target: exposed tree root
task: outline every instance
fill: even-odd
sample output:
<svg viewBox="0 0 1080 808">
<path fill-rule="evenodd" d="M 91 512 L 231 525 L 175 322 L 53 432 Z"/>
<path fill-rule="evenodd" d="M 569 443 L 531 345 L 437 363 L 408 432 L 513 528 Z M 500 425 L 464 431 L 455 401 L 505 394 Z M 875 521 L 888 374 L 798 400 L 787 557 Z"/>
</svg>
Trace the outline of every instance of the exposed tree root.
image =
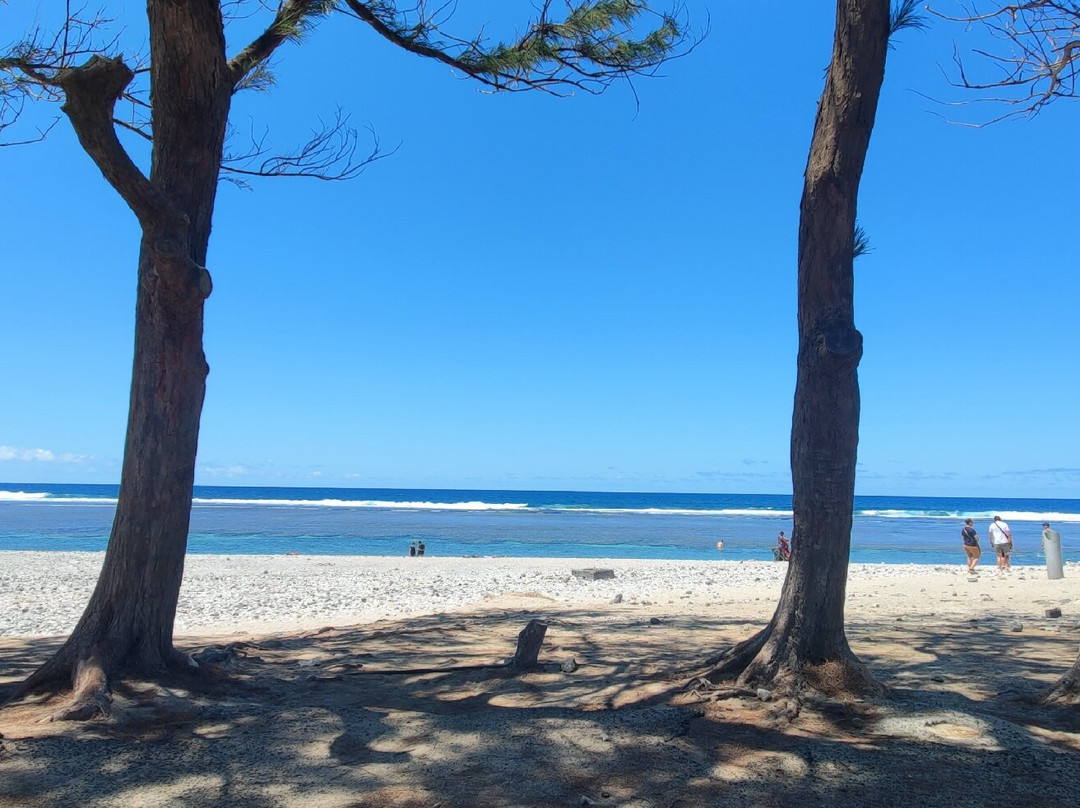
<svg viewBox="0 0 1080 808">
<path fill-rule="evenodd" d="M 109 716 L 113 702 L 113 690 L 120 677 L 178 685 L 201 692 L 214 693 L 235 683 L 228 673 L 212 663 L 200 663 L 190 655 L 174 648 L 156 663 L 128 659 L 126 663 L 119 663 L 114 658 L 95 650 L 77 652 L 71 647 L 65 647 L 14 689 L 2 706 L 11 705 L 35 695 L 43 696 L 33 707 L 46 710 L 57 703 L 59 707 L 43 716 L 40 721 L 86 721 Z M 224 656 L 234 655 L 230 648 Z"/>
<path fill-rule="evenodd" d="M 44 720 L 53 721 L 84 721 L 109 714 L 112 703 L 112 694 L 109 684 L 108 677 L 99 657 L 95 654 L 79 663 L 75 673 L 72 693 L 66 704 Z"/>
<path fill-rule="evenodd" d="M 707 659 L 704 663 L 708 669 L 694 678 L 706 681 L 715 685 L 721 682 L 740 679 L 740 685 L 749 686 L 741 680 L 741 676 L 750 665 L 760 652 L 769 636 L 771 627 L 767 627 L 751 637 Z"/>
<path fill-rule="evenodd" d="M 849 650 L 839 653 L 836 658 L 813 662 L 799 658 L 789 637 L 776 639 L 772 624 L 757 634 L 706 660 L 707 668 L 684 686 L 702 699 L 722 699 L 736 697 L 761 698 L 760 689 L 768 690 L 767 700 L 775 700 L 779 706 L 771 715 L 774 719 L 791 721 L 799 714 L 804 697 L 811 692 L 834 698 L 849 698 L 868 695 L 881 697 L 886 691 L 882 684 L 875 679 L 867 667 Z"/>
<path fill-rule="evenodd" d="M 1080 704 L 1080 660 L 1073 666 L 1055 685 L 1050 691 L 1039 700 L 1040 704 L 1051 706 L 1069 706 Z"/>
</svg>

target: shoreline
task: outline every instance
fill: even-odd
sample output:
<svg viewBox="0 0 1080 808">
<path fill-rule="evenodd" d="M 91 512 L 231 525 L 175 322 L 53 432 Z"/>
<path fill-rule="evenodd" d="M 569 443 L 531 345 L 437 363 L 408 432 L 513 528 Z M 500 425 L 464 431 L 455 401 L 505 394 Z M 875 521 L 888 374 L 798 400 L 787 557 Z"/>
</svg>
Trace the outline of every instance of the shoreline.
<svg viewBox="0 0 1080 808">
<path fill-rule="evenodd" d="M 251 635 L 360 624 L 437 614 L 505 610 L 542 612 L 606 604 L 617 610 L 654 614 L 705 614 L 749 621 L 768 620 L 777 604 L 787 565 L 769 561 L 727 560 L 702 561 L 602 558 L 333 556 L 309 555 L 188 555 L 175 624 L 176 636 Z M 978 580 L 969 581 L 963 560 L 951 564 L 850 564 L 846 606 L 847 622 L 888 619 L 978 620 L 983 619 L 1042 619 L 1045 608 L 1060 607 L 1064 616 L 1054 624 L 1073 628 L 1080 619 L 1080 564 L 1067 563 L 1065 579 L 1049 581 L 1043 567 L 1026 565 L 999 579 L 993 565 L 981 565 Z M 95 585 L 104 552 L 0 551 L 0 637 L 65 635 L 74 627 Z M 573 576 L 572 570 L 591 567 L 614 570 L 614 579 L 590 580 Z"/>
</svg>

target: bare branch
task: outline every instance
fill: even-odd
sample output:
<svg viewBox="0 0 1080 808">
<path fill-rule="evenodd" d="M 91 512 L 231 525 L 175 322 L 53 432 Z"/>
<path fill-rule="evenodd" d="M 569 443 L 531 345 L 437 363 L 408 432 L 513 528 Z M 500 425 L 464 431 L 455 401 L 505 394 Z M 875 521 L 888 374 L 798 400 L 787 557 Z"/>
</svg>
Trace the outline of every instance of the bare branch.
<svg viewBox="0 0 1080 808">
<path fill-rule="evenodd" d="M 27 145 L 39 142 L 45 140 L 49 133 L 55 126 L 60 118 L 54 118 L 45 129 L 38 127 L 36 128 L 37 136 L 17 141 L 0 141 L 0 147 L 6 147 Z M 5 127 L 3 114 L 3 110 L 0 108 L 0 132 Z"/>
<path fill-rule="evenodd" d="M 13 125 L 19 118 L 27 100 L 61 102 L 64 98 L 56 75 L 95 55 L 116 52 L 117 38 L 108 36 L 106 32 L 113 20 L 104 16 L 103 12 L 88 13 L 85 8 L 72 9 L 71 2 L 66 2 L 64 19 L 53 33 L 48 33 L 41 27 L 34 28 L 23 39 L 8 46 L 0 55 L 0 130 Z"/>
<path fill-rule="evenodd" d="M 363 172 L 367 166 L 396 152 L 396 148 L 388 152 L 383 152 L 378 138 L 372 127 L 366 127 L 372 139 L 372 150 L 364 156 L 359 151 L 360 138 L 357 130 L 348 125 L 348 118 L 339 108 L 332 123 L 321 123 L 308 141 L 292 153 L 271 155 L 264 134 L 257 137 L 252 132 L 250 148 L 244 154 L 227 154 L 223 162 L 222 172 L 229 175 L 225 179 L 243 187 L 248 184 L 239 177 L 305 177 L 328 181 L 339 181 L 351 179 Z"/>
<path fill-rule="evenodd" d="M 1069 0 L 1032 0 L 1023 3 L 1003 4 L 961 3 L 962 14 L 954 17 L 932 9 L 931 13 L 945 20 L 962 23 L 969 27 L 978 26 L 992 38 L 1002 43 L 1000 49 L 973 48 L 971 52 L 987 73 L 986 77 L 975 78 L 959 52 L 955 52 L 953 60 L 957 77 L 950 80 L 953 85 L 979 94 L 975 101 L 1006 106 L 1006 111 L 985 122 L 990 123 L 1013 117 L 1031 117 L 1038 114 L 1047 104 L 1060 98 L 1077 98 L 1080 69 L 1080 3 Z"/>
<path fill-rule="evenodd" d="M 112 123 L 126 130 L 130 131 L 149 142 L 153 142 L 153 136 L 142 127 L 138 125 L 114 118 Z"/>
</svg>

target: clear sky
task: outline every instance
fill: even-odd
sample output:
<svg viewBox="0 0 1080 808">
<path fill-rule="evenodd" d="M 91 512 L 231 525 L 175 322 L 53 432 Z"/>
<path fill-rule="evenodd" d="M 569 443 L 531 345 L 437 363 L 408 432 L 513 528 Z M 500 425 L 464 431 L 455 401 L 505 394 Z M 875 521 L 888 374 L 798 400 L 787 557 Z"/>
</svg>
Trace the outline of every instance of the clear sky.
<svg viewBox="0 0 1080 808">
<path fill-rule="evenodd" d="M 288 148 L 340 106 L 397 152 L 352 181 L 263 180 L 247 191 L 221 184 L 208 264 L 216 286 L 206 308 L 206 351 L 211 366 L 196 477 L 199 484 L 489 488 L 785 493 L 791 490 L 788 456 L 796 354 L 796 242 L 799 195 L 816 105 L 831 50 L 834 3 L 691 3 L 686 6 L 692 25 L 712 31 L 692 54 L 605 96 L 489 95 L 440 64 L 396 50 L 353 19 L 331 18 L 303 43 L 280 50 L 273 92 L 238 96 L 232 122 Z M 964 51 L 976 38 L 961 27 L 935 21 L 930 32 L 903 31 L 892 50 L 858 207 L 874 251 L 857 261 L 856 319 L 864 338 L 859 494 L 1080 497 L 1080 345 L 1076 211 L 1080 104 L 1063 102 L 1038 117 L 979 129 L 949 124 L 940 114 L 978 120 L 993 110 L 946 108 L 933 101 L 965 98 L 946 81 L 955 42 Z M 3 190 L 0 428 L 0 480 L 7 482 L 118 482 L 129 389 L 138 231 L 134 218 L 102 179 L 62 118 L 43 144 L 0 150 L 0 186 Z M 462 0 L 455 30 L 464 37 L 479 21 L 509 31 L 533 12 L 529 1 Z M 34 3 L 0 5 L 0 43 L 15 39 Z M 129 3 L 125 36 L 141 45 L 145 21 Z M 258 19 L 233 32 L 234 51 Z M 52 120 L 60 110 L 42 105 L 32 114 Z"/>
</svg>

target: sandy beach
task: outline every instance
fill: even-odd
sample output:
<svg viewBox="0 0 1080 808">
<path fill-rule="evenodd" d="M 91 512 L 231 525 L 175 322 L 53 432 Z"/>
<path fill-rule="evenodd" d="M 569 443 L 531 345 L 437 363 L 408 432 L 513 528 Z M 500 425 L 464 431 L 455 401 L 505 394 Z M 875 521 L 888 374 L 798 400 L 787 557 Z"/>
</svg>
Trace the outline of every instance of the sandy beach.
<svg viewBox="0 0 1080 808">
<path fill-rule="evenodd" d="M 1043 568 L 1021 566 L 1000 579 L 990 567 L 970 581 L 964 566 L 851 565 L 848 592 L 848 634 L 854 649 L 889 690 L 885 699 L 807 702 L 794 724 L 779 724 L 767 698 L 707 699 L 686 687 L 706 655 L 752 634 L 771 617 L 786 568 L 772 563 L 426 557 L 422 559 L 332 556 L 190 556 L 177 617 L 177 645 L 217 663 L 231 682 L 215 693 L 140 682 L 118 689 L 110 718 L 74 725 L 30 722 L 34 705 L 0 710 L 0 806 L 312 806 L 429 808 L 598 805 L 643 808 L 734 805 L 961 806 L 1069 804 L 1080 772 L 1080 719 L 1075 708 L 1041 707 L 1036 702 L 1076 657 L 1080 635 L 1080 566 L 1069 565 L 1063 580 L 1049 581 Z M 6 552 L 0 558 L 0 695 L 47 657 L 76 620 L 94 584 L 101 554 Z M 537 617 L 549 626 L 538 669 L 510 676 L 503 666 L 524 623 Z M 612 569 L 614 579 L 586 580 L 572 573 L 583 567 Z"/>
<path fill-rule="evenodd" d="M 191 556 L 187 560 L 176 621 L 176 635 L 253 634 L 369 623 L 373 621 L 510 606 L 591 607 L 619 600 L 624 608 L 643 607 L 676 614 L 710 614 L 723 617 L 768 618 L 778 598 L 787 566 L 770 562 L 700 562 L 604 559 L 321 556 Z M 849 572 L 848 619 L 926 617 L 954 620 L 981 618 L 1033 618 L 1054 605 L 1080 619 L 1080 565 L 1069 564 L 1064 579 L 1049 581 L 1042 567 L 1015 567 L 1009 575 L 1000 578 L 992 566 L 982 567 L 976 581 L 970 581 L 963 562 L 948 566 L 852 564 Z M 103 559 L 103 553 L 0 552 L 0 637 L 55 635 L 71 631 L 90 595 Z M 589 580 L 573 576 L 573 570 L 598 567 L 613 570 L 614 579 Z"/>
</svg>

